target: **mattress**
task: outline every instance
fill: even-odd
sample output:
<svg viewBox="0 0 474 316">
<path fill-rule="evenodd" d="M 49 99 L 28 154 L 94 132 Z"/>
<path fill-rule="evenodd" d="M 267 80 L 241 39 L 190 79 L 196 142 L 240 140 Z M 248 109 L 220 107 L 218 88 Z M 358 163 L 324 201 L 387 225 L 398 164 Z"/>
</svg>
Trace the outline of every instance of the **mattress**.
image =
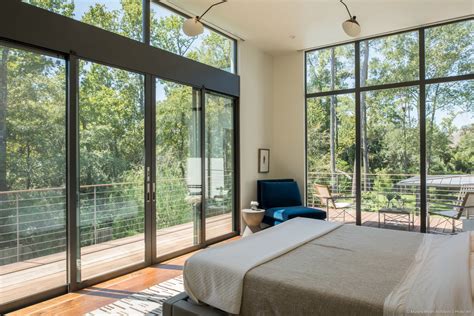
<svg viewBox="0 0 474 316">
<path fill-rule="evenodd" d="M 230 313 L 245 315 L 401 315 L 421 313 L 428 315 L 445 315 L 451 312 L 464 315 L 472 315 L 472 294 L 470 272 L 470 234 L 461 234 L 454 236 L 443 236 L 346 225 L 330 228 L 330 223 L 312 220 L 300 221 L 298 225 L 321 226 L 316 238 L 307 238 L 304 243 L 287 245 L 274 257 L 268 249 L 273 236 L 296 235 L 294 225 L 287 224 L 287 228 L 270 231 L 216 249 L 201 252 L 188 260 L 184 272 L 185 281 L 194 291 L 190 295 L 195 301 L 208 304 Z M 243 260 L 248 268 L 238 269 L 238 260 Z M 243 257 L 253 245 L 251 257 Z M 258 258 L 260 253 L 267 255 L 267 259 Z M 227 291 L 232 288 L 240 290 Z"/>
</svg>

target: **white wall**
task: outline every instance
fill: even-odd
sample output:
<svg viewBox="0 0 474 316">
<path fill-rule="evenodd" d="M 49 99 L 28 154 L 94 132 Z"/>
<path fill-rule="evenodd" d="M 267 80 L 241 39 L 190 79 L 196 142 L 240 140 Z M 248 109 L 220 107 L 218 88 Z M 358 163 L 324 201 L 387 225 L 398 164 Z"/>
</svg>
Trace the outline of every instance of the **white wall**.
<svg viewBox="0 0 474 316">
<path fill-rule="evenodd" d="M 273 58 L 273 131 L 272 156 L 273 162 L 272 176 L 276 178 L 294 178 L 298 183 L 303 198 L 304 195 L 305 181 L 305 109 L 304 86 L 304 52 L 296 52 L 287 55 L 279 56 Z"/>
<path fill-rule="evenodd" d="M 238 65 L 238 72 L 240 76 L 240 146 L 241 208 L 248 208 L 250 201 L 256 200 L 256 180 L 272 177 L 272 173 L 264 174 L 258 173 L 258 148 L 272 148 L 272 101 L 273 57 L 267 54 L 245 42 L 239 42 Z M 270 170 L 274 169 L 273 153 L 270 158 Z"/>
</svg>

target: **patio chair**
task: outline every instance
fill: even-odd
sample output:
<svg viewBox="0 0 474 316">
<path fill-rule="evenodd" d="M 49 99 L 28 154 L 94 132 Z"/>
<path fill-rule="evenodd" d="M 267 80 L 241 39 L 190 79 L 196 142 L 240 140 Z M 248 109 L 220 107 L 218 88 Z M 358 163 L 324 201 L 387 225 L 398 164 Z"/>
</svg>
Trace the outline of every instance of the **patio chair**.
<svg viewBox="0 0 474 316">
<path fill-rule="evenodd" d="M 315 184 L 314 187 L 316 197 L 320 199 L 321 205 L 325 206 L 326 208 L 327 219 L 330 220 L 330 210 L 336 211 L 336 215 L 332 218 L 338 218 L 342 217 L 343 221 L 345 221 L 346 214 L 355 219 L 355 217 L 347 210 L 356 208 L 355 207 L 354 203 L 350 202 L 337 202 L 337 200 L 346 199 L 353 199 L 356 197 L 350 196 L 344 196 L 336 194 L 332 194 L 331 190 L 327 185 Z"/>
<path fill-rule="evenodd" d="M 460 219 L 463 214 L 469 219 L 469 212 L 474 210 L 474 192 L 467 192 L 462 199 L 460 204 L 452 204 L 438 203 L 445 207 L 445 210 L 430 210 L 428 213 L 428 221 L 427 219 L 428 227 L 428 232 L 430 229 L 430 222 L 429 215 L 435 215 L 439 216 L 444 219 L 435 226 L 436 227 L 447 222 L 452 222 L 452 233 L 455 233 L 456 228 L 455 221 Z"/>
</svg>

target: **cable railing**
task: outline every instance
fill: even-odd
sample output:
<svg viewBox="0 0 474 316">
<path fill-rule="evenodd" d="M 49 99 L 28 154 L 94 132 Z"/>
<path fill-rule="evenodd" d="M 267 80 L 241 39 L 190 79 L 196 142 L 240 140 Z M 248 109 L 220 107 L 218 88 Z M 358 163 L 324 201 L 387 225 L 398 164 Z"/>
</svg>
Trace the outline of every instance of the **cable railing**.
<svg viewBox="0 0 474 316">
<path fill-rule="evenodd" d="M 62 187 L 0 192 L 0 266 L 64 252 L 67 246 L 66 231 L 66 190 Z M 86 247 L 138 235 L 144 233 L 144 190 L 143 181 L 80 186 L 79 194 L 79 221 L 80 247 Z M 189 197 L 202 189 L 196 185 L 191 189 L 185 178 L 160 178 L 156 183 L 157 230 L 192 222 L 201 211 L 201 203 L 190 202 Z M 212 187 L 206 193 L 207 201 L 206 217 L 229 213 L 232 209 L 232 189 L 227 185 L 232 182 L 233 172 L 227 172 L 218 181 L 209 177 L 207 185 Z"/>
<path fill-rule="evenodd" d="M 362 197 L 361 210 L 367 212 L 373 212 L 385 207 L 399 207 L 410 208 L 417 212 L 419 211 L 420 203 L 420 191 L 419 176 L 415 174 L 389 174 L 385 173 L 369 174 L 362 173 L 361 178 L 361 187 Z M 454 180 L 450 178 L 467 178 L 471 179 L 473 175 L 437 175 L 435 176 L 429 176 L 431 181 L 427 183 L 428 203 L 428 209 L 433 211 L 440 210 L 446 210 L 446 204 L 458 204 L 462 198 L 466 191 L 474 191 L 474 183 L 464 183 L 458 179 Z M 352 175 L 337 173 L 332 174 L 327 172 L 308 172 L 308 205 L 317 207 L 321 207 L 321 202 L 317 197 L 314 190 L 314 184 L 321 184 L 328 185 L 333 193 L 344 196 L 355 196 L 355 182 Z M 436 178 L 444 180 L 437 183 L 431 180 Z"/>
</svg>

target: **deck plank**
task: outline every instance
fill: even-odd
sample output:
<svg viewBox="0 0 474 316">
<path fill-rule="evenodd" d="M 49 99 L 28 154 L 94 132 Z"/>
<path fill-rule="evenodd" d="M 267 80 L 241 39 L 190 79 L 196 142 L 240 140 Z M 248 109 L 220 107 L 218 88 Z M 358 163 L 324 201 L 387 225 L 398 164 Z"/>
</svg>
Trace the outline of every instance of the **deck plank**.
<svg viewBox="0 0 474 316">
<path fill-rule="evenodd" d="M 0 305 L 36 293 L 39 289 L 46 290 L 66 284 L 66 258 L 65 251 L 57 254 L 42 257 L 15 264 L 0 266 Z M 106 272 L 110 272 L 142 262 L 144 258 L 144 235 L 140 234 L 135 236 L 128 237 L 81 248 L 82 279 L 88 279 Z M 193 223 L 191 222 L 157 231 L 157 255 L 164 255 L 193 245 Z M 208 229 L 212 236 L 225 234 L 231 231 L 232 223 L 231 213 L 212 217 L 206 221 Z"/>
</svg>

